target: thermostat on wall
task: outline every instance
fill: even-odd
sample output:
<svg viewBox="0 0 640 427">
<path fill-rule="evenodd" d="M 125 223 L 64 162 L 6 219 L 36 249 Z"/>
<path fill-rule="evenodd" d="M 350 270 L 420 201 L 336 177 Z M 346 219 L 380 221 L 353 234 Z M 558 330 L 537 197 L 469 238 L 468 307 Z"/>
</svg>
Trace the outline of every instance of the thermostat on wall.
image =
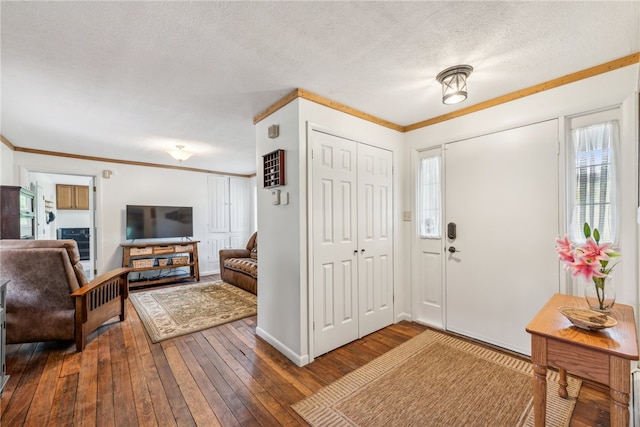
<svg viewBox="0 0 640 427">
<path fill-rule="evenodd" d="M 268 131 L 268 136 L 270 139 L 274 139 L 278 137 L 279 135 L 279 125 L 274 124 L 274 125 L 269 126 Z"/>
</svg>

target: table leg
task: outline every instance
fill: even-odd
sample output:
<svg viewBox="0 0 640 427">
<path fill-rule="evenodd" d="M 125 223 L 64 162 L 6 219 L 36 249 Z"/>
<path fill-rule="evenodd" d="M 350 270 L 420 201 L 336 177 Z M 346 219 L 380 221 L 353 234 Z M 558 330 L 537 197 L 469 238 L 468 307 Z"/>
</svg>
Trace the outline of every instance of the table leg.
<svg viewBox="0 0 640 427">
<path fill-rule="evenodd" d="M 532 335 L 532 341 L 531 345 L 532 353 L 533 377 L 533 389 L 534 417 L 535 427 L 544 427 L 546 422 L 546 395 L 547 387 L 546 383 L 547 369 L 546 363 L 547 359 L 546 352 L 546 339 L 540 336 Z"/>
<path fill-rule="evenodd" d="M 559 369 L 559 378 L 558 382 L 559 386 L 558 391 L 559 396 L 566 399 L 568 397 L 567 384 L 568 386 L 567 378 L 567 374 L 566 369 L 560 368 Z"/>
<path fill-rule="evenodd" d="M 610 384 L 610 423 L 611 427 L 629 427 L 629 415 L 630 389 L 631 385 L 630 378 L 630 361 L 613 356 L 610 356 L 609 380 Z"/>
</svg>

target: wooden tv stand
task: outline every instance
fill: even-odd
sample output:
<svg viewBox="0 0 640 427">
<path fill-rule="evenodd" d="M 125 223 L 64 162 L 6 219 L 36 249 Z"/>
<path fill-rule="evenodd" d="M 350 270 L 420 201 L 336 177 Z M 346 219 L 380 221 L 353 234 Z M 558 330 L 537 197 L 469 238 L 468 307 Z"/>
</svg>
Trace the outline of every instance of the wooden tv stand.
<svg viewBox="0 0 640 427">
<path fill-rule="evenodd" d="M 179 282 L 185 280 L 200 280 L 198 257 L 198 241 L 174 242 L 157 242 L 131 243 L 124 243 L 120 245 L 123 249 L 123 256 L 122 267 L 132 267 L 129 279 L 129 284 L 132 288 L 136 287 Z M 149 277 L 141 277 L 143 274 L 138 274 L 139 278 L 131 277 L 135 273 L 149 272 L 150 271 L 157 271 L 158 275 Z M 188 269 L 189 273 L 182 273 L 179 269 Z M 163 275 L 163 270 L 169 270 L 169 274 Z"/>
</svg>

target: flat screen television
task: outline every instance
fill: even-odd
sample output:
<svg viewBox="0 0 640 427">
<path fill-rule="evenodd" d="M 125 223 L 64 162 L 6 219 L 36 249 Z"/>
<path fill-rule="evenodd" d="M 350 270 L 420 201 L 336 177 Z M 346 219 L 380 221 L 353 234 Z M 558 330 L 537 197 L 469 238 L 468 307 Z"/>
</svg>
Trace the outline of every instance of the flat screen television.
<svg viewBox="0 0 640 427">
<path fill-rule="evenodd" d="M 126 205 L 126 239 L 131 240 L 137 239 L 168 238 L 189 237 L 193 236 L 193 222 L 192 207 L 165 206 Z"/>
</svg>

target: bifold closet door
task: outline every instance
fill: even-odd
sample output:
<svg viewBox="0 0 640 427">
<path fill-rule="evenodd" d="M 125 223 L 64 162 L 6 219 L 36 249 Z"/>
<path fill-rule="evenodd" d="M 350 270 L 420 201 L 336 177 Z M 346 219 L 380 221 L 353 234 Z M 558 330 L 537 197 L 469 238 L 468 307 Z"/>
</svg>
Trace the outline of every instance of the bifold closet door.
<svg viewBox="0 0 640 427">
<path fill-rule="evenodd" d="M 313 319 L 314 355 L 318 356 L 359 338 L 358 313 L 358 286 L 357 209 L 357 191 L 356 187 L 357 175 L 357 144 L 353 141 L 316 131 L 312 131 L 313 166 L 312 175 L 312 214 L 313 258 L 312 262 L 313 276 Z"/>
<path fill-rule="evenodd" d="M 390 151 L 363 144 L 358 144 L 358 243 L 359 257 L 358 261 L 359 307 L 359 337 L 363 336 L 378 330 L 393 323 L 393 196 L 393 157 Z"/>
<path fill-rule="evenodd" d="M 312 219 L 313 323 L 314 355 L 318 356 L 392 323 L 393 319 L 393 219 L 392 152 L 317 131 L 312 130 Z"/>
</svg>

